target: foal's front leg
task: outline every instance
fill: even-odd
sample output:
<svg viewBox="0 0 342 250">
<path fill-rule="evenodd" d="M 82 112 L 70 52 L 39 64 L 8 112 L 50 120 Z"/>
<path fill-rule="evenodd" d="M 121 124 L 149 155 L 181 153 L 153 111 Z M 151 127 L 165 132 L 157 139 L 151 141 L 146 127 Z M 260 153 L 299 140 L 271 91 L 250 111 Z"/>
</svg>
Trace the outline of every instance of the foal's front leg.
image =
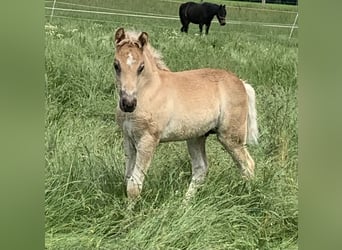
<svg viewBox="0 0 342 250">
<path fill-rule="evenodd" d="M 136 153 L 137 155 L 136 149 L 134 143 L 131 138 L 127 135 L 124 135 L 124 148 L 126 159 L 126 166 L 125 173 L 126 185 L 129 178 L 130 178 L 135 165 L 136 159 Z"/>
<path fill-rule="evenodd" d="M 136 155 L 135 164 L 130 176 L 127 180 L 127 194 L 130 199 L 135 199 L 140 195 L 142 188 L 144 179 L 151 162 L 155 149 L 159 142 L 159 140 L 152 136 L 148 134 L 141 137 L 137 142 L 135 146 L 136 150 Z"/>
</svg>

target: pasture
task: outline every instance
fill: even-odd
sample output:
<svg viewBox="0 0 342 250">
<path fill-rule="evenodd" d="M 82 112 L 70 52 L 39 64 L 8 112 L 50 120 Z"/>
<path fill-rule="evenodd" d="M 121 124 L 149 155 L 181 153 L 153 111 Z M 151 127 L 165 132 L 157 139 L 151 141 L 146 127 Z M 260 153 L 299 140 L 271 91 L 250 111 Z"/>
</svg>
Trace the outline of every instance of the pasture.
<svg viewBox="0 0 342 250">
<path fill-rule="evenodd" d="M 213 22 L 208 36 L 198 36 L 198 26 L 190 25 L 189 34 L 180 33 L 180 20 L 149 18 L 55 11 L 55 16 L 50 23 L 50 9 L 47 9 L 45 30 L 46 44 L 46 141 L 45 218 L 46 225 L 45 244 L 47 249 L 297 249 L 298 231 L 298 190 L 297 77 L 298 35 L 296 29 L 292 38 L 288 38 L 290 29 L 273 28 L 255 25 L 240 25 L 229 23 L 223 27 Z M 124 182 L 124 155 L 122 145 L 122 135 L 115 121 L 115 111 L 118 96 L 114 80 L 113 63 L 114 47 L 112 41 L 114 31 L 119 27 L 148 32 L 152 45 L 161 52 L 168 67 L 173 71 L 208 67 L 226 69 L 234 72 L 253 86 L 256 92 L 259 132 L 259 146 L 249 146 L 249 150 L 256 163 L 255 178 L 251 181 L 243 180 L 235 164 L 213 135 L 208 137 L 207 144 L 209 171 L 204 185 L 188 206 L 183 206 L 182 201 L 191 177 L 191 165 L 185 142 L 164 143 L 158 147 L 145 181 L 141 198 L 133 208 L 128 208 Z M 297 11 L 294 6 L 262 5 L 225 1 L 217 2 L 226 4 L 228 11 L 228 20 L 255 22 L 293 24 L 294 14 L 286 15 L 286 11 Z M 99 11 L 115 9 L 117 13 L 156 13 L 160 16 L 177 16 L 179 3 L 170 1 L 109 1 L 95 1 Z M 90 9 L 85 5 L 95 5 L 94 1 L 68 0 L 76 9 Z M 250 8 L 265 8 L 284 12 L 265 11 L 251 12 Z M 47 1 L 45 6 L 51 6 L 51 2 Z"/>
</svg>

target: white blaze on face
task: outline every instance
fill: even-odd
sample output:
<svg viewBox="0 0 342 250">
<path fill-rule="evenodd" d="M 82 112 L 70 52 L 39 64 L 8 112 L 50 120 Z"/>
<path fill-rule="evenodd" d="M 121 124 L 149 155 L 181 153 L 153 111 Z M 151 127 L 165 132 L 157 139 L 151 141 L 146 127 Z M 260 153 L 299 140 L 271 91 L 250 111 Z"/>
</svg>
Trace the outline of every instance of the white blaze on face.
<svg viewBox="0 0 342 250">
<path fill-rule="evenodd" d="M 129 53 L 127 59 L 126 63 L 128 66 L 132 66 L 132 63 L 133 65 L 136 61 L 133 57 L 131 53 Z"/>
</svg>

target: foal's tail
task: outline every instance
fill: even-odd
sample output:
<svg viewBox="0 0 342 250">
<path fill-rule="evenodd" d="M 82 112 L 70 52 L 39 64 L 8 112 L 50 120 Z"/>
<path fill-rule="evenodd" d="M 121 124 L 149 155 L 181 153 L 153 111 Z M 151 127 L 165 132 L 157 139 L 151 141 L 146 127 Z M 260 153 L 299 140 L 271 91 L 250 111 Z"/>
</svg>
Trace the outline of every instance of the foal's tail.
<svg viewBox="0 0 342 250">
<path fill-rule="evenodd" d="M 247 131 L 247 143 L 250 144 L 257 144 L 258 135 L 257 116 L 256 105 L 255 92 L 252 86 L 244 81 L 243 80 L 248 97 L 248 106 L 249 110 L 248 112 Z"/>
</svg>

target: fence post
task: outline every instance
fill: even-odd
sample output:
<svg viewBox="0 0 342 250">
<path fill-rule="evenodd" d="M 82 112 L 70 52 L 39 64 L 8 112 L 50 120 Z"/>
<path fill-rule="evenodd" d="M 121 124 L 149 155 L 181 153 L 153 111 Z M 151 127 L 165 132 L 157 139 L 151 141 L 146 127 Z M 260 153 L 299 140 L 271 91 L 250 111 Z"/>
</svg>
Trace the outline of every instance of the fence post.
<svg viewBox="0 0 342 250">
<path fill-rule="evenodd" d="M 290 38 L 291 38 L 294 28 L 295 25 L 297 21 L 298 17 L 298 12 L 297 12 L 294 22 L 292 26 L 291 31 L 289 37 Z"/>
<path fill-rule="evenodd" d="M 56 0 L 54 0 L 51 13 L 50 18 L 50 24 L 52 22 L 52 18 L 53 18 L 54 11 Z"/>
</svg>

